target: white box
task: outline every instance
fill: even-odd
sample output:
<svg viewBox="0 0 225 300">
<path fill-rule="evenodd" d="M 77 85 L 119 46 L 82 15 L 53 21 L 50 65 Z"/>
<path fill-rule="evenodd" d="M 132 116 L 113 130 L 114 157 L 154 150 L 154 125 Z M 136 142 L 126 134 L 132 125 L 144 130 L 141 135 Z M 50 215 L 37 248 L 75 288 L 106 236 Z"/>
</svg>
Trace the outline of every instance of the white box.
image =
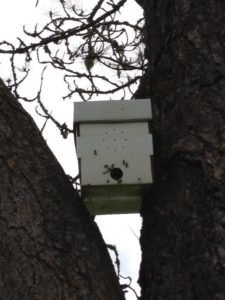
<svg viewBox="0 0 225 300">
<path fill-rule="evenodd" d="M 76 133 L 75 136 L 81 183 L 81 189 L 84 200 L 87 206 L 92 214 L 132 213 L 139 212 L 141 200 L 146 190 L 153 181 L 151 159 L 153 152 L 153 146 L 149 123 L 151 120 L 151 104 L 149 99 L 144 99 L 140 100 L 120 101 L 101 101 L 83 102 L 75 103 L 74 116 L 74 120 Z"/>
</svg>

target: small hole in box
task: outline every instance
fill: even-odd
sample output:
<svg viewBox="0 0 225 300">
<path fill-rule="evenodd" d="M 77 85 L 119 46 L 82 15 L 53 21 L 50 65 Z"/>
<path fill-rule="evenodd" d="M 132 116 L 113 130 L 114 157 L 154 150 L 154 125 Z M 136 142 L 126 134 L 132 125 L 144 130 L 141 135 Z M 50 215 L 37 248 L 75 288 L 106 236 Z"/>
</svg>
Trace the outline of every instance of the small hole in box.
<svg viewBox="0 0 225 300">
<path fill-rule="evenodd" d="M 113 179 L 118 181 L 119 180 L 123 177 L 123 173 L 121 169 L 119 168 L 113 168 L 110 170 L 110 174 L 112 178 Z"/>
</svg>

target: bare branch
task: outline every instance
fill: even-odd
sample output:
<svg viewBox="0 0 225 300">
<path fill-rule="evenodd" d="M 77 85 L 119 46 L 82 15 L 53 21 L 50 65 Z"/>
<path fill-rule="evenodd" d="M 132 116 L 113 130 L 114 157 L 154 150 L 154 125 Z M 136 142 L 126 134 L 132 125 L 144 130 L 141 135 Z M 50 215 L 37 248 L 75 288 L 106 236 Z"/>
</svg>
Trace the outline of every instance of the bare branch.
<svg viewBox="0 0 225 300">
<path fill-rule="evenodd" d="M 76 28 L 70 29 L 66 31 L 62 32 L 58 32 L 49 37 L 45 38 L 43 38 L 40 42 L 36 43 L 31 43 L 30 45 L 26 46 L 20 47 L 14 50 L 6 50 L 0 49 L 0 53 L 7 54 L 11 54 L 16 53 L 21 54 L 26 52 L 29 50 L 33 50 L 38 47 L 42 46 L 47 45 L 50 43 L 56 43 L 62 41 L 63 39 L 67 39 L 72 36 L 76 35 L 92 27 L 93 27 L 101 21 L 105 19 L 112 14 L 120 9 L 124 4 L 127 0 L 120 0 L 118 4 L 113 7 L 113 9 L 107 12 L 93 21 L 89 23 Z"/>
<path fill-rule="evenodd" d="M 46 66 L 50 67 L 55 71 L 61 74 L 62 81 L 64 80 L 66 91 L 63 100 L 70 98 L 74 95 L 77 95 L 84 101 L 103 95 L 110 95 L 116 93 L 122 99 L 133 94 L 135 85 L 140 79 L 147 66 L 146 60 L 144 55 L 143 38 L 143 18 L 140 18 L 134 25 L 128 22 L 119 15 L 119 10 L 126 2 L 126 0 L 120 0 L 116 3 L 112 0 L 98 0 L 90 12 L 86 13 L 83 10 L 67 0 L 59 0 L 60 13 L 49 12 L 49 21 L 39 29 L 37 24 L 31 32 L 24 28 L 24 32 L 32 42 L 28 45 L 25 39 L 18 38 L 18 47 L 6 41 L 0 42 L 0 54 L 9 54 L 12 74 L 7 81 L 9 86 L 18 99 L 22 99 L 28 102 L 37 101 L 38 105 L 42 112 L 42 115 L 37 109 L 36 112 L 45 119 L 42 132 L 46 126 L 48 120 L 52 122 L 59 128 L 61 134 L 65 137 L 73 131 L 67 127 L 66 123 L 60 124 L 48 110 L 41 96 L 44 74 Z M 30 74 L 30 70 L 34 71 L 34 60 L 44 67 L 41 76 L 41 83 L 36 96 L 30 99 L 19 94 L 21 90 L 20 86 L 26 84 L 26 79 Z M 36 3 L 38 6 L 39 0 Z"/>
<path fill-rule="evenodd" d="M 62 125 L 53 117 L 52 116 L 48 111 L 41 100 L 41 95 L 43 83 L 44 77 L 44 73 L 46 69 L 45 67 L 42 72 L 40 88 L 38 93 L 37 100 L 37 101 L 45 115 L 45 118 L 47 118 L 51 120 L 56 126 L 60 131 L 60 132 L 63 137 L 63 138 L 67 138 L 68 134 L 70 133 L 74 133 L 74 131 L 68 128 L 66 124 L 64 122 Z"/>
</svg>

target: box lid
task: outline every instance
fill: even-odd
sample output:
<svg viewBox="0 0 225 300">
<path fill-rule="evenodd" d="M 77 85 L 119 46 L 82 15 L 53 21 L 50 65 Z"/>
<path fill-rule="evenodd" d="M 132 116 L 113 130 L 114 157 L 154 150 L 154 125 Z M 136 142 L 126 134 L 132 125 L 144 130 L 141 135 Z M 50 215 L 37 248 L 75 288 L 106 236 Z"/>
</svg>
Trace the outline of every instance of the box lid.
<svg viewBox="0 0 225 300">
<path fill-rule="evenodd" d="M 152 119 L 151 103 L 149 99 L 136 99 L 134 100 L 108 101 L 97 101 L 75 102 L 74 105 L 74 123 L 100 123 L 123 122 L 128 122 L 147 121 Z"/>
</svg>

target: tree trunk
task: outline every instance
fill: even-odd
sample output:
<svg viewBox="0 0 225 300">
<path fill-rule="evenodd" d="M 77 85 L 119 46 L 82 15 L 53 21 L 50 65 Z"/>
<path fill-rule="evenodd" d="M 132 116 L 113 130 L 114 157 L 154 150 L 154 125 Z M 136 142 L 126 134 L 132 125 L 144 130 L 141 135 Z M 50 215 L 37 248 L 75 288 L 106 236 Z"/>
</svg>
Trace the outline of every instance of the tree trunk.
<svg viewBox="0 0 225 300">
<path fill-rule="evenodd" d="M 225 2 L 213 0 L 209 1 L 197 0 L 144 0 L 143 5 L 145 11 L 146 25 L 146 42 L 149 59 L 149 75 L 146 82 L 150 87 L 149 91 L 153 105 L 155 156 L 155 183 L 150 193 L 145 199 L 142 210 L 143 222 L 141 242 L 143 253 L 140 275 L 140 282 L 142 289 L 141 300 L 171 300 L 184 299 L 225 300 L 225 97 Z"/>
<path fill-rule="evenodd" d="M 34 123 L 1 81 L 0 88 L 0 198 L 0 299 L 31 300 L 57 300 L 61 299 L 86 300 L 124 299 L 110 259 L 103 241 L 95 223 L 86 211 L 76 193 L 67 179 L 62 169 L 46 145 Z"/>
</svg>

